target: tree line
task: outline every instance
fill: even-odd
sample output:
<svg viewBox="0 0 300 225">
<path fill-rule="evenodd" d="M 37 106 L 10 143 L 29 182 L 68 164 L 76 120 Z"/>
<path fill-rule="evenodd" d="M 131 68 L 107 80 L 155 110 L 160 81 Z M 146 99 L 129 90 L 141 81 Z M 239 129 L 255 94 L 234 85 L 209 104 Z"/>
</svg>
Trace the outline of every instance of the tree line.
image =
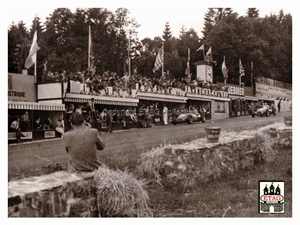
<svg viewBox="0 0 300 225">
<path fill-rule="evenodd" d="M 165 21 L 165 27 L 161 34 L 152 39 L 146 38 L 139 40 L 137 30 L 140 25 L 135 19 L 130 17 L 130 11 L 125 8 L 119 8 L 114 11 L 103 8 L 92 8 L 84 9 L 78 8 L 73 14 L 69 8 L 56 8 L 42 25 L 39 18 L 33 18 L 31 27 L 27 29 L 23 21 L 16 24 L 11 24 L 8 30 L 8 72 L 21 73 L 30 49 L 34 32 L 37 31 L 37 41 L 40 48 L 37 55 L 37 78 L 41 79 L 44 61 L 48 62 L 48 70 L 55 72 L 60 72 L 64 70 L 68 72 L 85 71 L 88 67 L 88 52 L 89 26 L 91 30 L 91 35 L 94 64 L 97 74 L 102 74 L 106 71 L 115 72 L 122 76 L 128 69 L 128 63 L 130 59 L 131 70 L 146 77 L 152 78 L 161 76 L 161 71 L 153 72 L 154 62 L 158 51 L 164 40 L 164 69 L 171 78 L 184 79 L 187 75 L 188 58 L 192 79 L 196 79 L 196 62 L 202 60 L 208 49 L 212 48 L 214 82 L 224 82 L 221 66 L 225 56 L 228 73 L 227 83 L 239 84 L 239 58 L 245 70 L 245 75 L 242 79 L 246 86 L 252 85 L 251 77 L 258 77 L 262 76 L 292 84 L 292 16 L 281 11 L 277 14 L 271 14 L 263 18 L 259 16 L 259 9 L 253 8 L 248 8 L 245 16 L 240 16 L 230 8 L 208 8 L 207 12 L 204 17 L 205 22 L 201 37 L 191 28 L 181 27 L 179 38 L 172 35 L 172 25 Z M 33 74 L 33 67 L 28 69 L 28 74 Z M 204 52 L 197 50 L 203 44 Z M 190 56 L 187 55 L 190 48 Z"/>
</svg>

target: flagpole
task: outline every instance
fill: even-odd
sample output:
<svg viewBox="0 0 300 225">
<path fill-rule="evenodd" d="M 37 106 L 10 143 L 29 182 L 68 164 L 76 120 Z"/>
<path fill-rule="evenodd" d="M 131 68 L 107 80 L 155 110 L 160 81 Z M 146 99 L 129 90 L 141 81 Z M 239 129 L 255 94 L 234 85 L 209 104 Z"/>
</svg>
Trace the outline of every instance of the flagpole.
<svg viewBox="0 0 300 225">
<path fill-rule="evenodd" d="M 37 83 L 37 51 L 36 53 L 36 57 L 35 55 L 36 59 L 34 65 L 34 82 Z M 34 32 L 37 32 L 37 19 L 36 21 L 37 17 L 35 17 L 35 29 L 36 31 Z"/>
<path fill-rule="evenodd" d="M 91 48 L 90 50 L 91 44 L 91 27 L 89 23 L 89 32 L 88 47 L 88 67 L 90 70 L 90 58 Z"/>
<path fill-rule="evenodd" d="M 188 48 L 188 72 L 187 70 L 189 76 L 190 72 L 190 48 Z"/>
<path fill-rule="evenodd" d="M 253 61 L 251 61 L 251 87 L 253 87 Z"/>
<path fill-rule="evenodd" d="M 242 70 L 242 66 L 241 59 L 239 59 L 239 75 L 240 73 L 239 80 L 239 86 L 241 86 L 241 82 Z"/>
<path fill-rule="evenodd" d="M 128 46 L 128 72 L 129 78 L 131 75 L 131 56 L 130 58 L 131 43 L 130 39 L 131 37 L 131 33 L 129 33 L 129 37 L 128 42 L 129 43 Z"/>
<path fill-rule="evenodd" d="M 162 41 L 162 77 L 164 74 L 164 41 Z"/>
</svg>

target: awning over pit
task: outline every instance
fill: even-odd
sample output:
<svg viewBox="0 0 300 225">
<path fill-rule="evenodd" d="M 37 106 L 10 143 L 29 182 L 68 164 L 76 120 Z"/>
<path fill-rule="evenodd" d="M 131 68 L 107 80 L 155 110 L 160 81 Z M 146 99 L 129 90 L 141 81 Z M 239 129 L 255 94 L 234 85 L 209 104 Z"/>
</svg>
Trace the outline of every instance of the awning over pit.
<svg viewBox="0 0 300 225">
<path fill-rule="evenodd" d="M 213 96 L 202 96 L 201 94 L 201 96 L 193 94 L 187 94 L 187 99 L 191 100 L 204 101 L 209 101 L 213 100 L 222 101 L 230 101 L 230 98 L 217 97 Z"/>
<path fill-rule="evenodd" d="M 230 99 L 233 100 L 238 100 L 236 99 L 244 100 L 245 98 L 245 96 L 241 96 L 229 95 Z"/>
<path fill-rule="evenodd" d="M 186 103 L 187 98 L 186 98 L 182 96 L 168 95 L 161 94 L 145 93 L 142 92 L 138 93 L 138 98 L 142 100 L 158 101 L 167 102 L 184 103 Z"/>
<path fill-rule="evenodd" d="M 94 98 L 94 102 L 95 104 L 110 105 L 129 106 L 137 106 L 137 105 L 139 101 L 137 98 L 126 98 L 118 97 L 104 96 L 84 95 L 77 94 L 67 93 L 65 100 L 65 102 L 85 103 L 86 103 L 93 98 Z"/>
<path fill-rule="evenodd" d="M 252 96 L 245 96 L 245 100 L 255 101 L 259 101 L 259 98 Z"/>
<path fill-rule="evenodd" d="M 65 109 L 65 105 L 63 104 L 51 104 L 47 103 L 29 102 L 28 102 L 10 101 L 8 101 L 8 109 L 28 110 L 37 110 L 54 111 L 64 111 Z"/>
</svg>

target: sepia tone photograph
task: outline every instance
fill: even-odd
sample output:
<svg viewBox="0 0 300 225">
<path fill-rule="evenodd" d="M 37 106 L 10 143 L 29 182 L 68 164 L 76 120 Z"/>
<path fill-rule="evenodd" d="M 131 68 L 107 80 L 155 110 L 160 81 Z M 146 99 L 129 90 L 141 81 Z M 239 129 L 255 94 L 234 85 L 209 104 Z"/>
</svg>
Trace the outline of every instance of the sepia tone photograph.
<svg viewBox="0 0 300 225">
<path fill-rule="evenodd" d="M 134 2 L 105 4 L 93 2 L 89 5 L 62 6 L 58 4 L 35 7 L 28 5 L 8 8 L 7 29 L 8 45 L 7 128 L 3 136 L 7 135 L 6 173 L 8 202 L 7 215 L 8 223 L 13 222 L 10 218 L 111 218 L 165 218 L 196 219 L 195 224 L 209 218 L 232 223 L 233 219 L 288 219 L 291 223 L 295 216 L 295 204 L 292 191 L 295 160 L 293 152 L 293 64 L 293 21 L 292 4 L 259 4 L 250 6 L 233 4 L 212 6 L 191 0 L 184 3 Z"/>
</svg>

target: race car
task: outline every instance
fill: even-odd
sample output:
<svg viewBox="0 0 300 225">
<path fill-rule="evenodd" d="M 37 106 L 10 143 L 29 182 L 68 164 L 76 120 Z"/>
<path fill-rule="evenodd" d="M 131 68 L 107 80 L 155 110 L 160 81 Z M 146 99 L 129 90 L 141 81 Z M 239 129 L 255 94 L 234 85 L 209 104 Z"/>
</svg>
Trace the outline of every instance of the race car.
<svg viewBox="0 0 300 225">
<path fill-rule="evenodd" d="M 199 112 L 195 109 L 191 110 L 187 110 L 186 112 L 183 112 L 176 117 L 173 117 L 172 122 L 175 125 L 179 123 L 186 123 L 190 124 L 197 121 L 201 121 L 203 124 L 206 120 L 206 117 L 203 112 L 197 113 Z"/>
<path fill-rule="evenodd" d="M 261 117 L 265 115 L 266 116 L 268 117 L 270 114 L 273 114 L 275 117 L 276 113 L 276 109 L 273 105 L 271 108 L 268 104 L 264 104 L 262 107 L 262 108 L 257 109 L 255 112 L 255 113 L 252 114 L 252 117 L 258 116 L 262 116 Z"/>
</svg>

